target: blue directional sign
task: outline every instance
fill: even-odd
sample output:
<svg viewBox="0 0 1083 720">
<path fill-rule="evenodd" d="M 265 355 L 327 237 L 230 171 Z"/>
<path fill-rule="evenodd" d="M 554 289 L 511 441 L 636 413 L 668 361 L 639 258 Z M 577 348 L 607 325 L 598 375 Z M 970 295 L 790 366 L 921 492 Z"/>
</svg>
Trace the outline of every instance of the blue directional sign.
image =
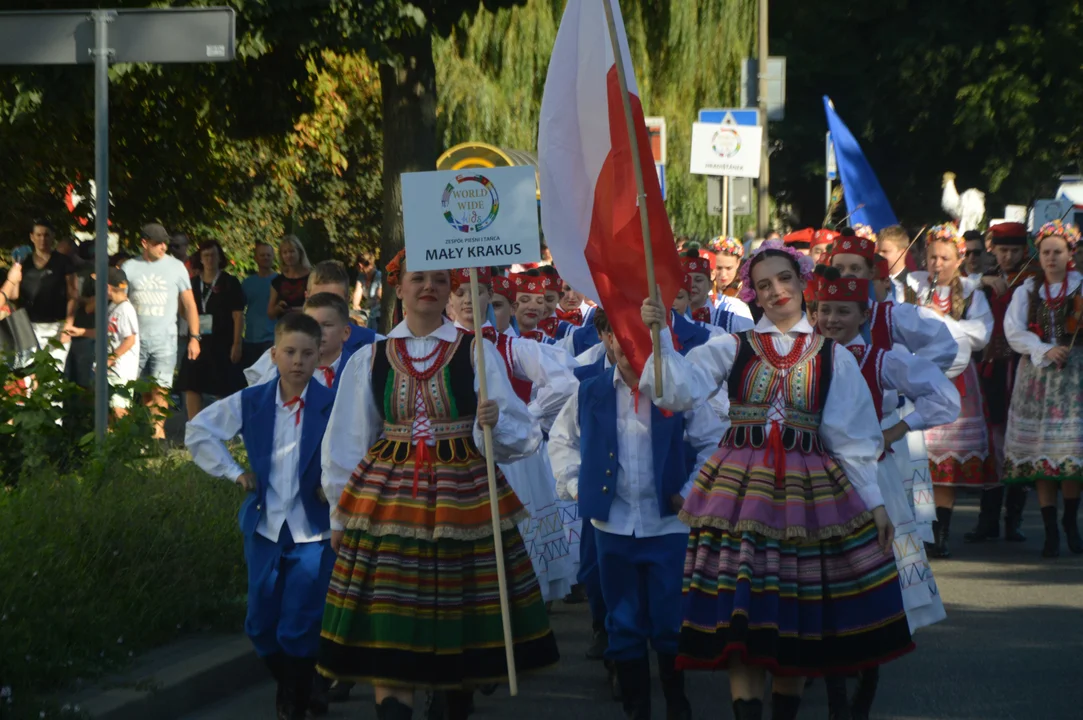
<svg viewBox="0 0 1083 720">
<path fill-rule="evenodd" d="M 746 126 L 759 126 L 759 110 L 755 108 L 722 108 L 720 109 L 700 109 L 698 113 L 698 121 L 702 123 L 719 124 L 728 124 Z"/>
<path fill-rule="evenodd" d="M 666 200 L 666 179 L 665 166 L 660 163 L 655 163 L 656 171 L 660 187 L 662 199 Z"/>
</svg>

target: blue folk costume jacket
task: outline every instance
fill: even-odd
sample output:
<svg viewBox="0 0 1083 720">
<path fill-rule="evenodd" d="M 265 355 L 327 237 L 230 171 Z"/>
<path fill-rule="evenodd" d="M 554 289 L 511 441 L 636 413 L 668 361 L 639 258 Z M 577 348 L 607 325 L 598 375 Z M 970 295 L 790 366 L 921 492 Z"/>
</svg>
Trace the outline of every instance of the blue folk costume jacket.
<svg viewBox="0 0 1083 720">
<path fill-rule="evenodd" d="M 376 339 L 376 333 L 371 329 L 359 326 L 351 322 L 349 325 L 351 331 L 349 336 L 343 344 L 343 354 L 348 350 L 351 355 L 362 347 L 373 343 Z"/>
<path fill-rule="evenodd" d="M 581 458 L 578 493 L 580 517 L 608 521 L 610 508 L 615 497 L 618 468 L 617 389 L 614 384 L 615 367 L 611 367 L 580 383 L 578 391 Z M 669 499 L 681 491 L 688 480 L 691 469 L 684 440 L 685 422 L 684 413 L 665 413 L 651 404 L 651 437 L 653 456 L 653 475 L 662 517 L 675 515 Z"/>
<path fill-rule="evenodd" d="M 279 391 L 279 379 L 251 387 L 242 391 L 242 427 L 241 434 L 256 481 L 256 491 L 248 494 L 238 514 L 239 524 L 243 534 L 248 537 L 255 533 L 265 506 L 274 449 L 274 423 L 277 415 L 276 396 Z M 298 465 L 300 498 L 309 521 L 314 529 L 322 533 L 330 529 L 330 511 L 328 502 L 321 497 L 321 446 L 335 397 L 335 392 L 322 386 L 314 378 L 308 384 L 302 418 L 302 429 Z"/>
</svg>

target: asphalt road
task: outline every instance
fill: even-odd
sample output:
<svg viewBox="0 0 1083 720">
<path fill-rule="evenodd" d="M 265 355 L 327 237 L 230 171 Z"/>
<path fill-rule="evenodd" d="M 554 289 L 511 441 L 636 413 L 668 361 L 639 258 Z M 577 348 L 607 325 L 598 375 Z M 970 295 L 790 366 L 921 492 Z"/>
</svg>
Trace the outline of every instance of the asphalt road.
<svg viewBox="0 0 1083 720">
<path fill-rule="evenodd" d="M 1083 682 L 1079 682 L 1083 658 L 1083 557 L 1066 554 L 1057 560 L 1039 559 L 1041 527 L 1033 495 L 1024 516 L 1028 543 L 963 545 L 961 534 L 973 524 L 977 510 L 976 498 L 963 500 L 953 521 L 953 559 L 934 561 L 933 569 L 948 610 L 948 619 L 916 634 L 917 651 L 884 668 L 873 717 L 882 720 L 1083 720 Z M 547 672 L 520 681 L 520 697 L 510 698 L 505 688 L 488 698 L 478 698 L 476 718 L 528 720 L 622 720 L 620 706 L 609 699 L 602 665 L 583 658 L 590 634 L 586 607 L 555 604 L 551 618 L 562 654 L 562 663 Z M 189 720 L 257 720 L 274 717 L 274 687 L 269 681 L 192 716 Z M 727 678 L 724 673 L 690 675 L 689 690 L 696 720 L 731 718 Z M 375 719 L 370 688 L 356 688 L 349 702 L 334 706 L 328 720 Z M 799 717 L 827 719 L 826 704 L 822 681 L 808 689 Z M 664 718 L 660 688 L 655 688 L 654 718 Z"/>
</svg>

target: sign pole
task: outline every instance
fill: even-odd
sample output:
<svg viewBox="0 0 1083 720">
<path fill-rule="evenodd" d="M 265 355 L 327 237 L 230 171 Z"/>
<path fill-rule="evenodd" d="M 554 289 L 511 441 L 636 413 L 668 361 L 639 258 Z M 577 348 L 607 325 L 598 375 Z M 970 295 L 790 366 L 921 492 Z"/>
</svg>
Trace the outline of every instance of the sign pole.
<svg viewBox="0 0 1083 720">
<path fill-rule="evenodd" d="M 729 176 L 723 177 L 722 196 L 723 237 L 727 237 L 730 235 L 731 215 L 731 208 L 729 199 L 730 181 Z"/>
<path fill-rule="evenodd" d="M 654 271 L 654 263 L 645 188 L 635 125 L 628 91 L 623 58 L 619 44 L 614 15 L 610 0 L 603 0 L 614 57 L 621 94 L 632 159 L 637 192 L 637 202 L 641 222 L 646 264 L 646 272 L 649 297 L 654 301 L 659 301 L 659 294 Z M 655 391 L 657 396 L 661 397 L 663 390 L 663 370 L 661 352 L 661 327 L 656 324 L 651 326 L 655 380 Z"/>
<path fill-rule="evenodd" d="M 498 585 L 510 694 L 515 697 L 518 692 L 510 614 L 510 606 L 504 554 L 493 448 L 492 428 L 483 426 L 484 452 L 487 468 L 488 486 L 494 545 L 494 551 L 497 567 Z M 482 316 L 476 267 L 470 267 L 469 271 L 476 357 L 476 372 L 479 383 L 479 403 L 488 400 L 484 345 L 482 331 L 484 320 Z"/>
<path fill-rule="evenodd" d="M 108 46 L 108 27 L 117 13 L 109 10 L 93 10 L 91 14 L 95 29 L 94 65 L 95 87 L 95 232 L 95 352 L 96 366 L 94 378 L 95 433 L 99 449 L 104 444 L 109 418 L 108 353 L 108 330 L 107 326 L 108 306 L 107 292 L 108 276 L 108 232 L 109 186 L 108 164 L 109 146 L 109 63 L 111 51 Z"/>
</svg>

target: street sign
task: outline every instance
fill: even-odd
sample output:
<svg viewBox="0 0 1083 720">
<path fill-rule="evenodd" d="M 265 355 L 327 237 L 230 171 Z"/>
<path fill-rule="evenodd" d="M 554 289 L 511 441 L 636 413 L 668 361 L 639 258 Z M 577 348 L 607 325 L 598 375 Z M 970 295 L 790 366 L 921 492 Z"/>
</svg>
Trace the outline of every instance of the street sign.
<svg viewBox="0 0 1083 720">
<path fill-rule="evenodd" d="M 752 191 L 752 182 L 750 178 L 735 177 L 730 179 L 730 189 L 729 194 L 730 210 L 733 215 L 748 215 L 752 214 L 752 205 L 751 201 Z"/>
<path fill-rule="evenodd" d="M 690 173 L 716 176 L 759 177 L 761 158 L 760 147 L 762 128 L 757 126 L 748 126 L 724 124 L 694 123 L 692 130 L 692 143 L 690 161 Z"/>
<path fill-rule="evenodd" d="M 768 57 L 767 68 L 767 112 L 769 121 L 780 121 L 784 119 L 785 113 L 786 79 L 786 57 L 782 56 Z M 740 101 L 743 106 L 758 105 L 758 58 L 746 58 L 741 67 L 741 90 Z"/>
<path fill-rule="evenodd" d="M 666 149 L 667 145 L 666 122 L 664 118 L 658 117 L 647 117 L 644 118 L 648 133 L 650 144 L 655 164 L 666 164 Z"/>
<path fill-rule="evenodd" d="M 825 137 L 826 153 L 826 176 L 829 181 L 833 181 L 837 179 L 837 162 L 833 143 L 830 132 L 827 132 Z"/>
<path fill-rule="evenodd" d="M 661 163 L 656 162 L 655 166 L 661 192 L 662 199 L 666 200 L 666 179 L 665 166 Z"/>
<path fill-rule="evenodd" d="M 232 8 L 180 8 L 160 9 L 115 10 L 109 26 L 111 63 L 168 63 L 225 62 L 233 60 L 235 55 L 235 14 Z M 94 23 L 89 10 L 0 13 L 0 65 L 53 65 L 92 64 L 95 40 Z"/>
<path fill-rule="evenodd" d="M 95 335 L 102 340 L 107 337 L 107 309 L 109 178 L 108 174 L 109 104 L 109 64 L 118 62 L 133 63 L 223 62 L 233 60 L 235 53 L 235 14 L 231 8 L 167 8 L 163 9 L 119 10 L 98 9 L 27 12 L 0 12 L 0 65 L 65 65 L 94 63 L 95 145 Z M 109 386 L 106 372 L 97 372 L 94 379 L 95 432 L 99 447 L 103 447 L 108 421 Z M 107 367 L 108 343 L 100 340 L 95 346 L 95 362 L 98 369 Z"/>
<path fill-rule="evenodd" d="M 719 109 L 699 109 L 698 114 L 698 122 L 702 123 L 753 126 L 759 126 L 759 110 L 755 108 L 721 108 Z"/>
<path fill-rule="evenodd" d="M 707 176 L 707 214 L 710 216 L 721 216 L 723 213 L 723 178 L 720 176 Z"/>
</svg>

